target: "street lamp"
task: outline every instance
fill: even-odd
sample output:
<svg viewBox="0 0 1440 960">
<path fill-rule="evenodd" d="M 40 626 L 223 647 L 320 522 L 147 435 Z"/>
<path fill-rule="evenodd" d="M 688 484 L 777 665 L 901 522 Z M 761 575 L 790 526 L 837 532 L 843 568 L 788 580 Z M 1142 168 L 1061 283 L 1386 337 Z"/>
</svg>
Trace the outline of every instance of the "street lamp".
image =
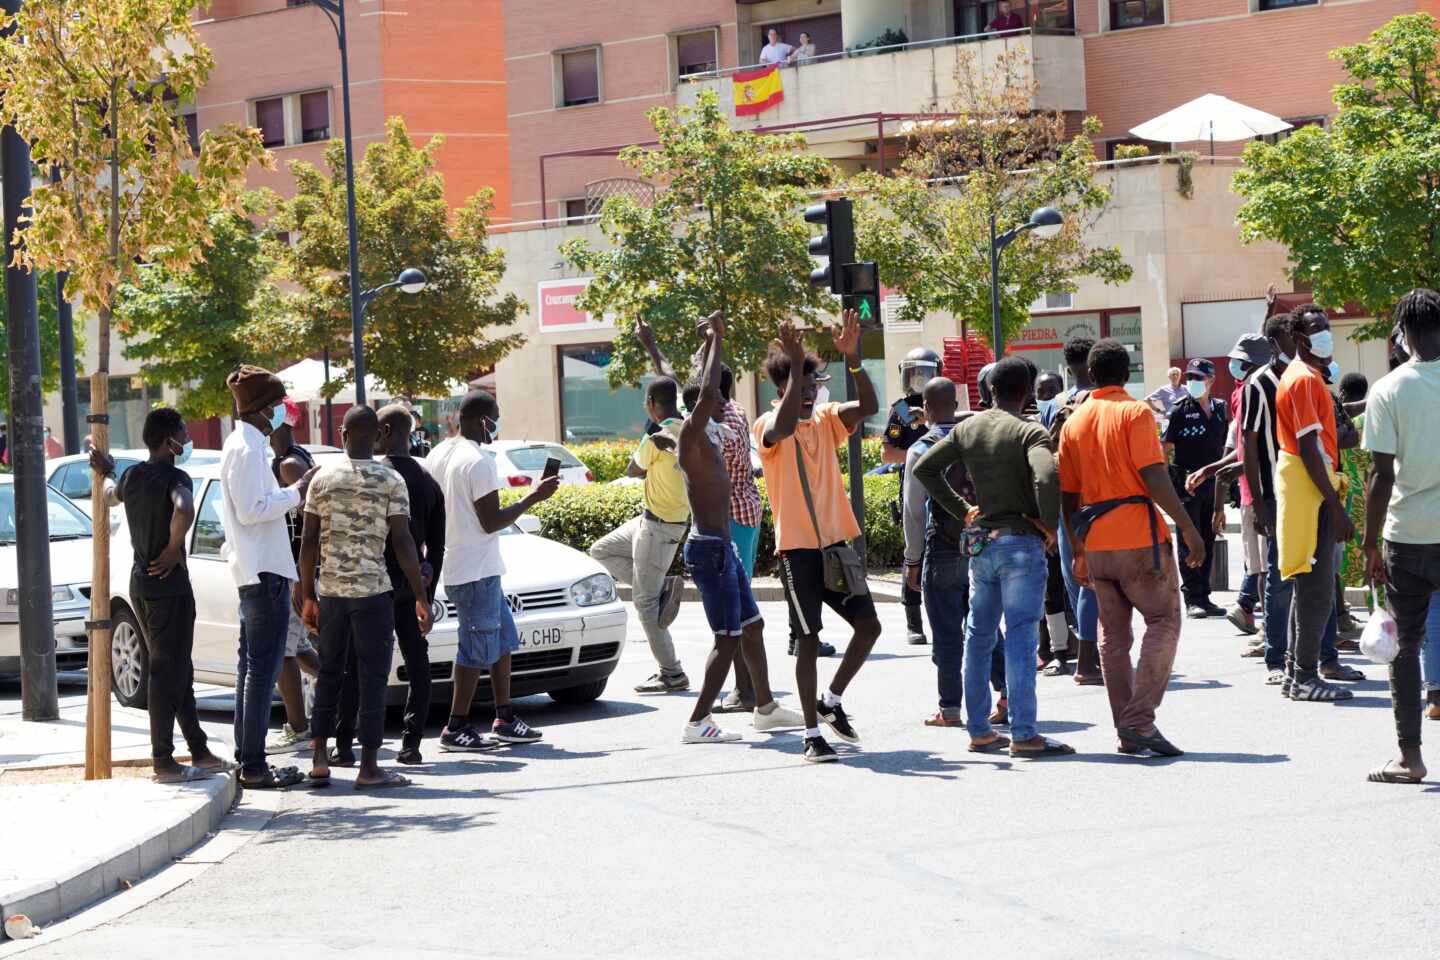
<svg viewBox="0 0 1440 960">
<path fill-rule="evenodd" d="M 1063 226 L 1063 216 L 1055 208 L 1047 206 L 1035 210 L 1028 221 L 1002 234 L 997 235 L 997 224 L 993 213 L 990 219 L 990 276 L 993 342 L 995 359 L 999 360 L 1003 354 L 1002 330 L 999 287 L 999 265 L 1001 251 L 1024 232 L 1033 230 L 1036 236 L 1042 239 L 1052 238 L 1058 234 Z"/>
<path fill-rule="evenodd" d="M 364 315 L 372 301 L 384 291 L 395 288 L 408 295 L 414 295 L 423 291 L 427 284 L 427 277 L 421 270 L 412 267 L 403 269 L 395 280 L 355 295 L 356 284 L 351 284 L 352 302 L 358 303 L 358 313 L 354 316 L 352 352 L 353 360 L 352 365 L 355 381 L 356 405 L 361 406 L 366 404 L 365 387 L 365 371 L 362 336 Z"/>
</svg>

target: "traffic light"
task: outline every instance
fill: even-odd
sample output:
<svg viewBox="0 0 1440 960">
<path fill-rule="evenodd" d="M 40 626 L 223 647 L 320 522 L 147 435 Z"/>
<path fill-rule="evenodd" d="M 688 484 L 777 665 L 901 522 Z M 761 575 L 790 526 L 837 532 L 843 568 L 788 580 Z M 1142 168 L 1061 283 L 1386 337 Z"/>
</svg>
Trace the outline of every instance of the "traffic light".
<svg viewBox="0 0 1440 960">
<path fill-rule="evenodd" d="M 843 309 L 856 311 L 861 325 L 876 325 L 880 324 L 879 301 L 879 288 L 877 266 L 873 261 L 844 263 L 840 267 L 844 292 L 842 299 Z"/>
<path fill-rule="evenodd" d="M 829 258 L 829 265 L 811 270 L 810 281 L 813 285 L 828 287 L 833 293 L 842 295 L 847 292 L 844 285 L 846 277 L 840 266 L 851 264 L 855 258 L 855 250 L 852 203 L 848 199 L 840 198 L 810 206 L 803 212 L 806 223 L 823 224 L 822 233 L 810 240 L 808 249 L 811 256 L 825 256 Z"/>
</svg>

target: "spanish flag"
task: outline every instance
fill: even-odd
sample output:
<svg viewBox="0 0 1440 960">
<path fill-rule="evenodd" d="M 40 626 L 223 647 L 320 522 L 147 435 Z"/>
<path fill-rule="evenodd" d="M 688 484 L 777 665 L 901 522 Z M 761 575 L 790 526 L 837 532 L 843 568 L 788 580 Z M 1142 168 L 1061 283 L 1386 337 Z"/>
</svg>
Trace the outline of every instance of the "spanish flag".
<svg viewBox="0 0 1440 960">
<path fill-rule="evenodd" d="M 756 115 L 781 102 L 783 97 L 779 66 L 773 64 L 765 68 L 738 72 L 732 75 L 735 112 L 737 116 Z"/>
</svg>

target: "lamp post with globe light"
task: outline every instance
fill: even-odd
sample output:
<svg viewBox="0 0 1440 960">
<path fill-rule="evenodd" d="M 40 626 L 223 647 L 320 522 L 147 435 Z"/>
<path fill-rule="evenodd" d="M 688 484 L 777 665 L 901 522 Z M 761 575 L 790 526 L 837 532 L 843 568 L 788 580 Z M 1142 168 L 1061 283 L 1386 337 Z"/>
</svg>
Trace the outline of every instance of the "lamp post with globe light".
<svg viewBox="0 0 1440 960">
<path fill-rule="evenodd" d="M 1063 225 L 1063 216 L 1055 208 L 1047 206 L 1035 210 L 1028 221 L 1002 234 L 998 234 L 995 216 L 990 217 L 990 274 L 992 325 L 994 355 L 997 362 L 1003 355 L 1003 339 L 999 287 L 999 268 L 1001 251 L 1024 232 L 1033 230 L 1038 238 L 1047 239 L 1057 236 Z"/>
</svg>

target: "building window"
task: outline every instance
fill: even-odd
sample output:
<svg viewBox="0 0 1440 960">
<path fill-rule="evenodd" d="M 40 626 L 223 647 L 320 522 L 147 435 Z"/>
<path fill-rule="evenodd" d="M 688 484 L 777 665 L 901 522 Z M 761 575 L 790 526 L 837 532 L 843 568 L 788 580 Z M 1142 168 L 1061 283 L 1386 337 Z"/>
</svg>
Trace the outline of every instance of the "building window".
<svg viewBox="0 0 1440 960">
<path fill-rule="evenodd" d="M 284 99 L 278 97 L 255 102 L 255 125 L 261 132 L 263 146 L 267 148 L 281 147 L 286 145 L 284 114 Z"/>
<path fill-rule="evenodd" d="M 558 76 L 559 106 L 574 106 L 600 102 L 600 47 L 565 52 L 557 55 L 556 59 Z"/>
<path fill-rule="evenodd" d="M 198 115 L 192 111 L 181 115 L 187 134 L 187 138 L 192 150 L 198 152 L 200 148 L 200 133 L 198 125 Z"/>
<path fill-rule="evenodd" d="M 1115 30 L 1165 24 L 1165 11 L 1164 0 L 1110 0 L 1110 29 Z"/>
<path fill-rule="evenodd" d="M 1287 118 L 1286 122 L 1292 124 L 1291 128 L 1275 134 L 1265 135 L 1255 138 L 1268 144 L 1273 145 L 1287 138 L 1303 127 L 1316 126 L 1323 128 L 1326 124 L 1326 119 L 1323 115 L 1300 118 Z"/>
<path fill-rule="evenodd" d="M 615 437 L 638 438 L 643 435 L 646 419 L 644 408 L 644 387 L 654 378 L 646 374 L 638 388 L 625 386 L 612 390 L 605 374 L 613 356 L 613 344 L 599 344 L 558 347 L 561 390 L 561 433 L 568 444 Z"/>
<path fill-rule="evenodd" d="M 329 95 L 327 90 L 302 94 L 299 98 L 301 134 L 301 141 L 305 143 L 330 140 L 329 111 Z"/>
<path fill-rule="evenodd" d="M 1047 292 L 1038 297 L 1031 305 L 1031 312 L 1039 312 L 1057 310 L 1068 310 L 1073 308 L 1073 294 L 1068 292 Z"/>
<path fill-rule="evenodd" d="M 579 223 L 591 219 L 588 209 L 588 201 L 584 198 L 574 198 L 561 201 L 561 220 L 566 223 Z"/>
<path fill-rule="evenodd" d="M 1320 0 L 1258 0 L 1258 10 L 1263 11 L 1276 10 L 1308 5 L 1317 5 Z"/>
<path fill-rule="evenodd" d="M 683 77 L 716 71 L 718 64 L 716 30 L 710 29 L 701 31 L 681 34 L 674 38 L 677 69 L 677 77 Z"/>
</svg>

